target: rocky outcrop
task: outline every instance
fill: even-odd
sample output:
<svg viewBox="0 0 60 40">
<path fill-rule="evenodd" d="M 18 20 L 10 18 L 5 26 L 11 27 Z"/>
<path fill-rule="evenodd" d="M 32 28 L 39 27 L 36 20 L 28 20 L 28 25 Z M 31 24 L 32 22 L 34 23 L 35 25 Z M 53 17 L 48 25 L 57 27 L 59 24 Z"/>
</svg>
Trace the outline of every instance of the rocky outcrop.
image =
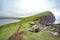
<svg viewBox="0 0 60 40">
<path fill-rule="evenodd" d="M 50 12 L 49 11 L 49 15 L 47 15 L 39 17 L 39 18 L 35 25 L 32 26 L 32 30 L 36 31 L 37 30 L 41 30 L 50 25 L 55 21 L 55 16 Z"/>
<path fill-rule="evenodd" d="M 55 21 L 55 17 L 50 11 L 49 15 L 45 16 L 41 16 L 38 21 L 37 23 L 42 25 L 47 26 L 47 24 L 51 24 Z"/>
<path fill-rule="evenodd" d="M 54 24 L 52 25 L 47 29 L 52 32 L 50 33 L 53 34 L 55 36 L 60 36 L 60 24 Z"/>
</svg>

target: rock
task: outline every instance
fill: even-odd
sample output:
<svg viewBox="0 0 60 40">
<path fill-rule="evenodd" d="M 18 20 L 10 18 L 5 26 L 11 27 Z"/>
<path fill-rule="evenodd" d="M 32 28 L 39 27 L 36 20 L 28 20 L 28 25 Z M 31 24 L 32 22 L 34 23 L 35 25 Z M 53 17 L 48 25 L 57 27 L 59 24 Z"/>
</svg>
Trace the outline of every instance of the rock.
<svg viewBox="0 0 60 40">
<path fill-rule="evenodd" d="M 51 25 L 50 29 L 51 33 L 55 36 L 60 36 L 60 24 L 54 24 L 52 25 Z"/>
<path fill-rule="evenodd" d="M 45 25 L 48 24 L 52 24 L 55 20 L 55 16 L 50 12 L 49 11 L 49 15 L 39 17 L 37 22 L 32 26 L 32 30 L 36 31 L 37 28 L 38 30 L 38 31 L 43 29 L 48 26 Z"/>
<path fill-rule="evenodd" d="M 47 24 L 52 24 L 55 20 L 55 16 L 50 12 L 50 14 L 49 15 L 40 17 L 38 22 L 40 22 L 38 23 L 45 26 Z"/>
<path fill-rule="evenodd" d="M 55 35 L 53 36 L 58 36 L 60 34 L 57 32 L 51 32 L 51 34 Z"/>
</svg>

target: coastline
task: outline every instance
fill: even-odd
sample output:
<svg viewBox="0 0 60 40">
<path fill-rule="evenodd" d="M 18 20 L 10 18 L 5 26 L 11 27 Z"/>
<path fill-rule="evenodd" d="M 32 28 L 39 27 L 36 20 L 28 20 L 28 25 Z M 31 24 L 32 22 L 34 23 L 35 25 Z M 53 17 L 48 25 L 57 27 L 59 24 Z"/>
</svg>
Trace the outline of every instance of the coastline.
<svg viewBox="0 0 60 40">
<path fill-rule="evenodd" d="M 20 31 L 24 31 L 25 32 L 25 35 L 23 34 L 24 38 L 25 38 L 25 40 L 59 40 L 60 39 L 60 37 L 58 38 L 58 37 L 51 36 L 47 31 L 42 31 L 37 33 L 34 33 L 34 32 L 29 32 L 28 30 L 30 29 L 30 24 L 29 23 L 33 23 L 37 21 L 33 21 L 33 20 L 36 20 L 38 17 L 46 15 L 45 16 L 49 14 L 49 12 L 45 14 L 40 14 L 40 15 L 38 14 L 37 16 L 35 15 L 35 16 L 28 17 L 22 20 L 23 20 L 15 23 L 7 24 L 0 27 L 0 40 L 8 40 L 11 37 L 13 33 L 14 34 L 16 31 L 20 27 L 21 24 L 23 25 Z M 39 15 L 39 16 L 38 15 Z"/>
<path fill-rule="evenodd" d="M 0 26 L 1 26 L 13 23 L 18 22 L 21 20 L 13 19 L 0 19 Z"/>
</svg>

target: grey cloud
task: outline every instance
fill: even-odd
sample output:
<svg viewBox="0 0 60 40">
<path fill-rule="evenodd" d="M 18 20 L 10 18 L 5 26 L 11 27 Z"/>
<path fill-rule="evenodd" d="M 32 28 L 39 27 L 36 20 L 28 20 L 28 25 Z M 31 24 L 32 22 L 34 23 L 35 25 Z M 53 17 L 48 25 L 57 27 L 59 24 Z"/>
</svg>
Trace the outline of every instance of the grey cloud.
<svg viewBox="0 0 60 40">
<path fill-rule="evenodd" d="M 14 13 L 18 10 L 20 9 L 16 8 L 17 6 L 17 5 L 16 1 L 20 1 L 18 0 L 0 0 L 0 16 L 20 16 L 18 15 L 22 16 L 24 14 L 18 13 Z"/>
</svg>

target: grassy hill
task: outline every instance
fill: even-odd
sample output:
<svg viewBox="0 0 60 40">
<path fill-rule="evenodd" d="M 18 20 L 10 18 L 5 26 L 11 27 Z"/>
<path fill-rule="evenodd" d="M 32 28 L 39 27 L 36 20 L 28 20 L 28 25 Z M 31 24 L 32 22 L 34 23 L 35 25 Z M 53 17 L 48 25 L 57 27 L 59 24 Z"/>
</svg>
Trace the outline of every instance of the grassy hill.
<svg viewBox="0 0 60 40">
<path fill-rule="evenodd" d="M 8 40 L 8 39 L 18 28 L 18 26 L 19 28 L 21 23 L 23 26 L 21 30 L 19 31 L 24 31 L 28 33 L 25 35 L 23 35 L 25 39 L 26 40 L 60 40 L 60 37 L 55 37 L 51 35 L 46 31 L 42 31 L 37 33 L 34 33 L 27 31 L 31 28 L 29 26 L 31 25 L 28 23 L 32 23 L 37 22 L 32 20 L 35 20 L 42 16 L 46 16 L 50 14 L 50 11 L 48 11 L 46 12 L 40 13 L 35 15 L 23 18 L 19 19 L 22 21 L 18 22 L 9 24 L 1 26 L 0 29 L 0 40 Z"/>
</svg>

